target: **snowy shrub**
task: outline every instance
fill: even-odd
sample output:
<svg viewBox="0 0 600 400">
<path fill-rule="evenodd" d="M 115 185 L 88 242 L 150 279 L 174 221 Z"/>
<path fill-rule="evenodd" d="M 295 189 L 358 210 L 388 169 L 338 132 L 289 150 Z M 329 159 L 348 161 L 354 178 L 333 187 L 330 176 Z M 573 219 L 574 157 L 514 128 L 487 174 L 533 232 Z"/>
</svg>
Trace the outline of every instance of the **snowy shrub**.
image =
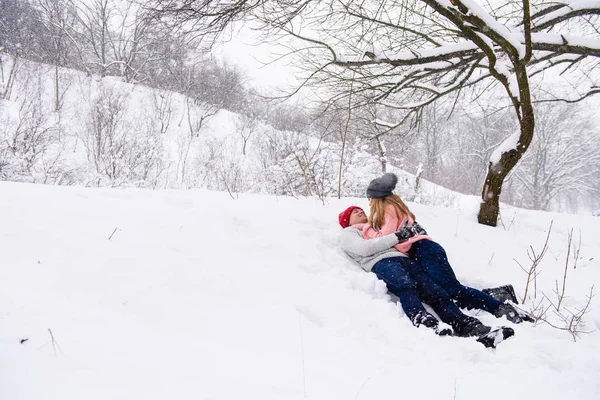
<svg viewBox="0 0 600 400">
<path fill-rule="evenodd" d="M 0 53 L 0 99 L 10 100 L 12 89 L 14 85 L 20 67 L 19 58 L 8 57 Z"/>
<path fill-rule="evenodd" d="M 41 183 L 54 183 L 61 174 L 61 150 L 59 140 L 59 126 L 45 110 L 40 86 L 27 87 L 28 93 L 18 100 L 18 105 L 11 103 L 7 104 L 8 112 L 2 117 L 0 132 L 0 179 Z"/>
<path fill-rule="evenodd" d="M 164 152 L 163 139 L 160 134 L 155 121 L 149 118 L 142 118 L 132 125 L 129 135 L 132 139 L 129 143 L 130 147 L 124 155 L 125 157 L 124 163 L 128 166 L 129 174 L 128 178 L 137 182 L 137 186 L 151 187 L 155 188 L 160 184 L 165 170 L 164 163 Z"/>
<path fill-rule="evenodd" d="M 126 149 L 128 138 L 123 119 L 125 108 L 125 96 L 112 88 L 102 86 L 97 95 L 93 100 L 85 122 L 84 136 L 89 160 L 93 163 L 98 174 L 104 175 L 110 179 L 115 180 L 125 175 L 125 166 L 120 162 Z"/>
<path fill-rule="evenodd" d="M 139 116 L 127 118 L 128 96 L 115 86 L 101 84 L 91 103 L 91 107 L 84 116 L 84 131 L 79 134 L 83 139 L 86 147 L 88 160 L 92 164 L 95 175 L 91 180 L 99 185 L 107 184 L 111 185 L 128 184 L 139 186 L 156 186 L 163 171 L 163 144 L 156 121 L 146 114 Z"/>
</svg>

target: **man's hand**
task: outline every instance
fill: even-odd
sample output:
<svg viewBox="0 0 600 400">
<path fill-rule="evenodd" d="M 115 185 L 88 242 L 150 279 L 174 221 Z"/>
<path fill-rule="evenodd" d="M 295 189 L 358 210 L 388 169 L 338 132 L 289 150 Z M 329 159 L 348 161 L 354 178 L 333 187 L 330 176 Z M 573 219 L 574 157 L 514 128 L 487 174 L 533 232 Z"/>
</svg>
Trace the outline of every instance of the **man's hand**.
<svg viewBox="0 0 600 400">
<path fill-rule="evenodd" d="M 408 219 L 395 234 L 398 238 L 400 244 L 401 243 L 406 241 L 412 237 L 416 234 L 412 231 L 412 227 L 408 227 Z"/>
</svg>

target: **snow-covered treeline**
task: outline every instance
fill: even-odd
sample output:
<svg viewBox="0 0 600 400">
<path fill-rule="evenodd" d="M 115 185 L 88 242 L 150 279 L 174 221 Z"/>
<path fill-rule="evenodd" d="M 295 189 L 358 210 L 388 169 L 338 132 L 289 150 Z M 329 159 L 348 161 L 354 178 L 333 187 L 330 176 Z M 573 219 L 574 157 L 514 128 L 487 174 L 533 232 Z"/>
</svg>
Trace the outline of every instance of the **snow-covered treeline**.
<svg viewBox="0 0 600 400">
<path fill-rule="evenodd" d="M 479 195 L 494 151 L 519 130 L 517 121 L 494 88 L 448 101 L 435 102 L 418 113 L 417 124 L 395 126 L 403 112 L 374 105 L 365 94 L 355 93 L 350 104 L 341 95 L 339 104 L 325 102 L 309 109 L 299 102 L 273 105 L 255 94 L 265 88 L 254 89 L 241 68 L 199 50 L 198 42 L 175 27 L 153 18 L 145 3 L 114 0 L 27 0 L 0 3 L 0 118 L 4 121 L 0 146 L 0 179 L 67 184 L 104 185 L 130 185 L 152 187 L 205 187 L 234 192 L 246 191 L 324 197 L 334 195 L 357 195 L 365 177 L 351 174 L 353 162 L 371 166 L 370 176 L 393 167 L 412 172 L 429 181 L 466 194 Z M 525 208 L 573 212 L 600 212 L 600 148 L 593 101 L 572 104 L 534 103 L 536 124 L 532 145 L 503 185 L 502 201 Z M 418 182 L 409 177 L 403 194 L 414 199 Z M 333 90 L 339 94 L 358 89 L 337 84 Z M 533 97 L 543 98 L 545 91 L 532 86 Z"/>
<path fill-rule="evenodd" d="M 385 168 L 403 174 L 401 193 L 409 199 L 418 199 L 430 203 L 451 203 L 455 197 L 449 190 L 441 197 L 430 193 L 441 190 L 429 181 L 469 194 L 477 194 L 491 154 L 503 137 L 515 129 L 506 115 L 476 107 L 458 110 L 449 118 L 444 107 L 430 108 L 417 129 L 379 137 L 370 122 L 374 116 L 351 110 L 349 127 L 345 127 L 348 110 L 340 109 L 311 118 L 297 106 L 273 107 L 256 101 L 246 114 L 230 112 L 198 96 L 123 82 L 122 78 L 93 76 L 71 69 L 59 68 L 61 91 L 59 112 L 54 108 L 55 70 L 52 66 L 6 56 L 2 57 L 4 99 L 0 103 L 0 179 L 51 184 L 98 186 L 130 186 L 160 188 L 204 188 L 227 191 L 233 196 L 241 192 L 318 197 L 337 196 L 342 136 L 347 129 L 347 140 L 342 168 L 342 196 L 362 196 L 365 184 Z M 537 135 L 530 151 L 506 185 L 505 200 L 516 205 L 540 209 L 561 208 L 571 211 L 599 208 L 597 172 L 600 161 L 600 145 L 594 139 L 598 130 L 582 107 L 540 106 Z M 419 181 L 405 169 L 426 180 L 419 188 Z"/>
<path fill-rule="evenodd" d="M 65 85 L 60 112 L 52 111 L 52 66 L 21 60 L 17 79 L 12 84 L 10 97 L 0 102 L 0 177 L 4 180 L 51 184 L 97 186 L 129 186 L 159 188 L 204 188 L 227 191 L 234 197 L 241 192 L 248 192 L 298 196 L 312 195 L 321 198 L 337 195 L 341 145 L 335 141 L 331 131 L 318 131 L 320 124 L 305 132 L 278 130 L 258 119 L 231 112 L 178 93 L 125 83 L 115 78 L 88 77 L 79 71 L 60 69 Z M 346 151 L 346 161 L 343 166 L 343 194 L 362 196 L 365 184 L 382 170 L 380 164 L 356 138 Z M 403 191 L 413 198 L 414 177 L 404 173 Z M 454 196 L 448 190 L 442 201 L 451 202 Z M 9 65 L 13 60 L 4 56 L 3 65 Z"/>
</svg>

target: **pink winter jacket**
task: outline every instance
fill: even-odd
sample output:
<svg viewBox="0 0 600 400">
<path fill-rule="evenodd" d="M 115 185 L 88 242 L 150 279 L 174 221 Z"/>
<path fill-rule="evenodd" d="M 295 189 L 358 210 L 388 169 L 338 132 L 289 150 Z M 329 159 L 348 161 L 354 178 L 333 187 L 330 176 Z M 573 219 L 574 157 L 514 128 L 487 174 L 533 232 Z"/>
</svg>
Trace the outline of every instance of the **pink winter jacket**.
<svg viewBox="0 0 600 400">
<path fill-rule="evenodd" d="M 385 209 L 384 223 L 378 230 L 374 229 L 370 224 L 365 224 L 363 228 L 363 237 L 366 239 L 370 239 L 384 236 L 398 231 L 408 218 L 408 225 L 411 227 L 414 221 L 411 217 L 401 214 L 399 218 L 395 208 L 393 205 L 387 205 Z M 428 235 L 417 235 L 404 242 L 396 244 L 394 247 L 399 251 L 407 255 L 409 250 L 414 242 L 425 239 L 432 240 Z"/>
</svg>

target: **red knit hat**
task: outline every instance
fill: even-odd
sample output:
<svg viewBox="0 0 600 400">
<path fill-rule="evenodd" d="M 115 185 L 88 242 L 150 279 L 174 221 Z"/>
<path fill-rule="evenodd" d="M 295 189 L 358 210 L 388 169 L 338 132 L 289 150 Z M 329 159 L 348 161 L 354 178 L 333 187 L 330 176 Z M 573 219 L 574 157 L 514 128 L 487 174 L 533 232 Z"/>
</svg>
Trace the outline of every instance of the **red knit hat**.
<svg viewBox="0 0 600 400">
<path fill-rule="evenodd" d="M 361 207 L 355 206 L 350 206 L 345 210 L 341 213 L 339 215 L 339 222 L 342 227 L 345 228 L 349 226 L 349 222 L 350 216 L 353 210 L 355 209 L 359 209 L 364 212 Z"/>
</svg>

